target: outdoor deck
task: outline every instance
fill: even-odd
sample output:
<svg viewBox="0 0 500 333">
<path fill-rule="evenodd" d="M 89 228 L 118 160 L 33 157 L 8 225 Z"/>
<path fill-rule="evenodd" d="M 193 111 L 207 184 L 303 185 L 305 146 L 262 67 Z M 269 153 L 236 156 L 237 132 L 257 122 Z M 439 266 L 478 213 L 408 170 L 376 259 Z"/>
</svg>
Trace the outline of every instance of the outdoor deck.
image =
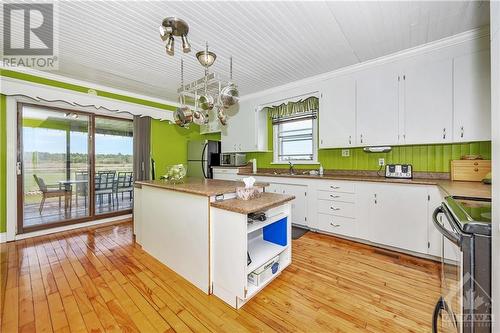
<svg viewBox="0 0 500 333">
<path fill-rule="evenodd" d="M 59 207 L 59 198 L 53 198 L 47 199 L 41 213 L 39 211 L 40 201 L 41 199 L 30 197 L 24 205 L 24 227 L 28 227 L 58 222 L 65 220 L 85 217 L 89 215 L 88 199 L 86 205 L 83 197 L 79 196 L 77 201 L 75 196 L 73 196 L 70 209 L 68 204 L 67 210 L 65 212 L 64 199 L 61 199 L 61 206 Z M 133 201 L 129 193 L 120 193 L 117 199 L 115 196 L 114 200 L 108 201 L 108 197 L 105 195 L 102 199 L 102 204 L 96 199 L 96 215 L 123 210 L 131 209 L 133 206 Z"/>
</svg>

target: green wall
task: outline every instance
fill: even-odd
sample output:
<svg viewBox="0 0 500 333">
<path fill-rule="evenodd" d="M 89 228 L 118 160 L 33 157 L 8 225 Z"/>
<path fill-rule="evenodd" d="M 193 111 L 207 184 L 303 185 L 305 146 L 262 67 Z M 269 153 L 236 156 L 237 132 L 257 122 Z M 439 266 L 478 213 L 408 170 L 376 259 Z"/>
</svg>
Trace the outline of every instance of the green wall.
<svg viewBox="0 0 500 333">
<path fill-rule="evenodd" d="M 151 157 L 155 160 L 156 166 L 156 174 L 157 178 L 164 174 L 165 174 L 167 166 L 180 163 L 187 164 L 187 141 L 190 140 L 206 139 L 213 140 L 220 140 L 220 134 L 215 134 L 199 135 L 199 126 L 195 125 L 191 125 L 189 129 L 184 128 L 157 120 L 152 120 L 151 131 Z"/>
<path fill-rule="evenodd" d="M 213 139 L 220 139 L 220 135 L 199 135 L 199 126 L 193 126 L 189 129 L 182 129 L 165 121 L 161 122 L 157 120 L 152 120 L 152 155 L 155 159 L 157 163 L 157 172 L 160 174 L 164 172 L 167 165 L 181 163 L 186 163 L 187 155 L 187 140 L 192 139 L 204 138 Z M 6 232 L 6 122 L 6 97 L 0 94 L 0 232 Z M 86 93 L 92 88 L 83 86 L 71 84 L 14 71 L 1 69 L 0 75 L 40 84 Z M 169 105 L 99 90 L 96 90 L 98 96 L 134 103 L 171 111 L 175 110 L 174 106 Z"/>
<path fill-rule="evenodd" d="M 366 153 L 360 148 L 353 148 L 349 149 L 350 157 L 342 157 L 342 149 L 321 149 L 318 153 L 318 159 L 325 169 L 352 170 L 378 170 L 378 158 L 384 158 L 386 164 L 397 163 L 408 163 L 413 165 L 414 171 L 427 172 L 450 172 L 450 160 L 459 159 L 462 155 L 471 154 L 480 154 L 486 159 L 491 159 L 491 141 L 481 142 L 454 144 L 420 145 L 406 146 L 394 146 L 391 152 L 387 153 Z M 270 152 L 258 153 L 247 153 L 247 159 L 257 158 L 258 168 L 288 168 L 288 165 L 271 164 L 273 160 L 273 144 L 272 140 L 273 136 L 271 122 L 268 120 L 268 148 Z M 297 165 L 296 167 L 300 169 L 317 169 L 320 165 Z"/>
</svg>

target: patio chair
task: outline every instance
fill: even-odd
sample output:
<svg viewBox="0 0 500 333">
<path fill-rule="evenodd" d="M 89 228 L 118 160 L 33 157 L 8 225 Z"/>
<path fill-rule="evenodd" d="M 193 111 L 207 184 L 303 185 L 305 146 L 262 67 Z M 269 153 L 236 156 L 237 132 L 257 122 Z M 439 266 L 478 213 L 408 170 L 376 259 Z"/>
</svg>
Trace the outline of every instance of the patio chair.
<svg viewBox="0 0 500 333">
<path fill-rule="evenodd" d="M 79 196 L 83 196 L 84 200 L 84 206 L 87 207 L 88 185 L 89 184 L 85 183 L 76 182 L 75 187 L 75 201 L 77 208 L 79 203 L 78 198 Z M 78 181 L 88 181 L 88 172 L 86 171 L 76 171 L 75 174 L 75 180 Z"/>
<path fill-rule="evenodd" d="M 108 201 L 114 208 L 113 192 L 115 179 L 116 171 L 100 171 L 96 173 L 95 182 L 95 194 L 100 207 L 102 207 L 103 195 L 108 195 Z"/>
<path fill-rule="evenodd" d="M 39 213 L 41 214 L 46 200 L 47 198 L 51 198 L 58 197 L 59 199 L 59 209 L 61 209 L 61 197 L 64 197 L 65 212 L 67 211 L 68 203 L 69 201 L 69 206 L 71 211 L 71 204 L 72 192 L 71 187 L 67 187 L 61 188 L 60 185 L 52 184 L 54 185 L 46 185 L 45 181 L 41 178 L 34 174 L 33 176 L 39 188 L 42 193 L 42 198 L 39 209 Z"/>
<path fill-rule="evenodd" d="M 118 172 L 117 180 L 115 186 L 115 196 L 118 208 L 119 206 L 118 194 L 121 193 L 122 199 L 123 201 L 123 194 L 128 192 L 129 194 L 129 198 L 130 202 L 132 200 L 133 186 L 133 172 Z"/>
</svg>

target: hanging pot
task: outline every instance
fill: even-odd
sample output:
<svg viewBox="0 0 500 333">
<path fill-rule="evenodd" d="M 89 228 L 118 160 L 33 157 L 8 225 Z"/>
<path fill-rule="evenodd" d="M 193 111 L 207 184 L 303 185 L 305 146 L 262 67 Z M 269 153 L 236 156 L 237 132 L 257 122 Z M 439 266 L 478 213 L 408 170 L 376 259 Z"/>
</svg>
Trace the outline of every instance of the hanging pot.
<svg viewBox="0 0 500 333">
<path fill-rule="evenodd" d="M 221 125 L 226 126 L 227 124 L 227 117 L 224 112 L 224 108 L 220 106 L 218 107 L 217 116 Z"/>
<path fill-rule="evenodd" d="M 239 99 L 239 92 L 237 88 L 236 84 L 232 83 L 232 66 L 233 68 L 232 61 L 232 57 L 230 57 L 230 81 L 227 86 L 224 87 L 220 93 L 219 98 L 223 107 L 228 108 L 233 105 L 238 103 Z"/>
<path fill-rule="evenodd" d="M 212 110 L 214 106 L 214 99 L 211 95 L 207 94 L 203 95 L 201 95 L 198 100 L 198 102 L 200 106 L 201 109 L 206 111 L 208 110 Z"/>
<path fill-rule="evenodd" d="M 205 114 L 199 111 L 194 111 L 193 114 L 193 122 L 198 125 L 202 125 L 206 123 L 206 119 Z"/>
<path fill-rule="evenodd" d="M 223 88 L 220 94 L 220 100 L 224 108 L 228 108 L 233 105 L 238 103 L 239 99 L 239 93 L 237 88 L 235 84 L 233 83 L 229 83 L 228 85 Z"/>
<path fill-rule="evenodd" d="M 176 124 L 182 127 L 186 127 L 185 126 L 190 124 L 193 120 L 193 113 L 189 107 L 185 105 L 178 107 L 174 113 L 174 119 Z"/>
</svg>

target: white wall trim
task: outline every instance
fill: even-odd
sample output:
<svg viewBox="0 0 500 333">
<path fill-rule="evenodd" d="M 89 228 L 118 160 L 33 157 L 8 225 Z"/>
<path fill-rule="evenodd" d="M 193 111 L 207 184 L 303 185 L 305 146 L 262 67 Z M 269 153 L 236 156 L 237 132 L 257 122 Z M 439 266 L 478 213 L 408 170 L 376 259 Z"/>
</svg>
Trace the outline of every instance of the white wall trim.
<svg viewBox="0 0 500 333">
<path fill-rule="evenodd" d="M 0 81 L 1 93 L 9 96 L 24 96 L 39 101 L 51 103 L 66 103 L 74 107 L 93 108 L 97 110 L 103 110 L 120 113 L 126 112 L 134 115 L 145 116 L 149 116 L 155 119 L 173 121 L 173 113 L 167 110 L 150 107 L 139 104 L 126 102 L 92 94 L 87 94 L 66 89 L 25 81 L 4 76 L 0 76 Z"/>
<path fill-rule="evenodd" d="M 59 227 L 27 233 L 21 234 L 15 236 L 15 240 L 19 240 L 46 235 L 59 232 L 88 227 L 113 222 L 119 221 L 132 218 L 132 214 L 125 215 L 108 218 L 92 221 L 86 222 L 65 226 Z"/>
<path fill-rule="evenodd" d="M 483 26 L 483 27 L 464 32 L 459 34 L 421 45 L 360 63 L 348 66 L 332 71 L 313 76 L 303 79 L 265 90 L 242 96 L 240 100 L 250 99 L 268 95 L 307 85 L 317 83 L 335 77 L 359 71 L 367 68 L 392 62 L 412 57 L 417 55 L 421 55 L 444 48 L 464 43 L 469 41 L 478 39 L 489 35 L 489 26 Z"/>
<path fill-rule="evenodd" d="M 6 232 L 2 232 L 4 233 L 0 233 L 0 243 L 5 243 L 7 240 L 7 236 Z"/>
<path fill-rule="evenodd" d="M 4 66 L 0 62 L 0 69 L 13 71 L 31 75 L 64 83 L 76 85 L 86 87 L 90 89 L 99 90 L 107 92 L 145 100 L 158 103 L 163 104 L 174 106 L 181 106 L 178 102 L 171 101 L 149 96 L 139 94 L 106 86 L 91 82 L 72 78 L 48 72 L 37 70 L 32 68 L 20 67 L 13 68 Z"/>
<path fill-rule="evenodd" d="M 16 97 L 7 96 L 6 101 L 6 126 L 7 146 L 6 166 L 7 172 L 6 176 L 7 180 L 6 195 L 6 215 L 7 221 L 6 225 L 7 241 L 13 241 L 17 232 L 17 177 L 16 172 L 17 150 L 17 101 Z"/>
</svg>

